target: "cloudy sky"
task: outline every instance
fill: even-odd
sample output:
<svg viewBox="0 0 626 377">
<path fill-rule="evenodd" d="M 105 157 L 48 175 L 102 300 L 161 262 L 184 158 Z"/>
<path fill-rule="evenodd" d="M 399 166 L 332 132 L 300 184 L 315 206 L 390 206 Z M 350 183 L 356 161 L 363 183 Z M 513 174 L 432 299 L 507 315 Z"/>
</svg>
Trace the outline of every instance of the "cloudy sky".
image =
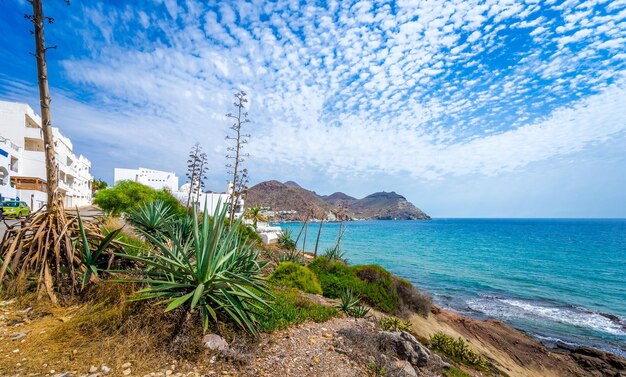
<svg viewBox="0 0 626 377">
<path fill-rule="evenodd" d="M 233 93 L 241 88 L 249 93 L 249 167 L 252 184 L 266 179 L 293 180 L 324 195 L 339 190 L 358 197 L 377 191 L 398 191 L 434 217 L 626 217 L 626 1 L 512 1 L 319 1 L 145 1 L 138 2 L 73 0 L 70 7 L 61 0 L 45 0 L 45 12 L 56 20 L 46 28 L 47 44 L 59 46 L 48 54 L 54 123 L 74 141 L 75 150 L 93 160 L 93 175 L 112 181 L 113 167 L 144 167 L 175 171 L 183 177 L 188 149 L 197 141 L 207 150 L 211 161 L 207 187 L 221 191 L 227 179 L 225 166 L 227 113 L 233 111 Z M 34 42 L 23 14 L 30 10 L 26 0 L 0 0 L 0 99 L 24 102 L 37 106 Z"/>
</svg>

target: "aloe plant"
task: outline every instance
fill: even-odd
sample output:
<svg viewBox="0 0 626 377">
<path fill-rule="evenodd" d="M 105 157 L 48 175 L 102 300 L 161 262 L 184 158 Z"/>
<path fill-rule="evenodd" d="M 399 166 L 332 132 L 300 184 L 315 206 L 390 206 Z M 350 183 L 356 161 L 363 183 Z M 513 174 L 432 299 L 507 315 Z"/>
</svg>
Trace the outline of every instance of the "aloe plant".
<svg viewBox="0 0 626 377">
<path fill-rule="evenodd" d="M 82 280 L 82 287 L 84 287 L 93 277 L 98 278 L 98 268 L 100 257 L 106 249 L 119 233 L 123 229 L 121 228 L 112 231 L 103 239 L 99 243 L 94 251 L 91 250 L 91 246 L 88 239 L 82 219 L 78 210 L 77 209 L 78 218 L 79 232 L 81 239 L 81 248 L 79 249 L 77 254 L 85 269 Z"/>
<path fill-rule="evenodd" d="M 186 236 L 181 228 L 168 235 L 166 241 L 147 232 L 146 237 L 156 246 L 157 252 L 147 256 L 119 255 L 146 266 L 144 270 L 128 272 L 142 276 L 137 279 L 129 279 L 123 281 L 144 283 L 146 287 L 138 291 L 135 300 L 160 299 L 162 303 L 167 305 L 164 311 L 169 311 L 182 307 L 191 312 L 199 309 L 202 317 L 203 327 L 207 328 L 210 320 L 217 321 L 218 313 L 225 314 L 238 326 L 254 335 L 257 333 L 257 318 L 255 314 L 270 306 L 264 297 L 271 297 L 260 271 L 265 267 L 257 262 L 258 254 L 248 242 L 240 237 L 237 231 L 238 220 L 235 226 L 229 227 L 226 221 L 226 207 L 218 204 L 217 208 L 224 207 L 223 211 L 216 210 L 213 217 L 209 216 L 205 207 L 201 223 L 193 222 L 190 236 Z"/>
</svg>

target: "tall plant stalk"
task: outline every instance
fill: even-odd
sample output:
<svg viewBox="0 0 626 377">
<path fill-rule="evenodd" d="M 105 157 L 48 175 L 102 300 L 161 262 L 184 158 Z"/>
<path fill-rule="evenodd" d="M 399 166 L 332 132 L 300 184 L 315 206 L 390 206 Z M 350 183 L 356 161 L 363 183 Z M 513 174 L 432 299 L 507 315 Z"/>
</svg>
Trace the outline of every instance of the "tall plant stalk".
<svg viewBox="0 0 626 377">
<path fill-rule="evenodd" d="M 234 94 L 236 101 L 233 103 L 237 110 L 237 115 L 227 114 L 226 117 L 233 119 L 235 123 L 229 128 L 234 131 L 233 135 L 226 136 L 226 140 L 232 140 L 235 145 L 226 149 L 234 155 L 229 154 L 225 157 L 234 162 L 225 164 L 232 175 L 232 189 L 229 199 L 229 224 L 232 224 L 234 221 L 236 206 L 240 197 L 245 189 L 245 183 L 247 180 L 247 170 L 240 171 L 241 165 L 249 155 L 242 152 L 244 145 L 248 143 L 249 134 L 242 133 L 242 125 L 249 123 L 248 114 L 245 110 L 245 105 L 248 101 L 246 97 L 247 94 L 243 90 Z"/>
</svg>

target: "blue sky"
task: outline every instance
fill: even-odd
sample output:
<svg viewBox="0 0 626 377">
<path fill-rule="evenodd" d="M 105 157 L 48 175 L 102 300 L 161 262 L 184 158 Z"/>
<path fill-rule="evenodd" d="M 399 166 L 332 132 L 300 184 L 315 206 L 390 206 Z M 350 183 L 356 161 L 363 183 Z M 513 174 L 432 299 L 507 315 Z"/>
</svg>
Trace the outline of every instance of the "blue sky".
<svg viewBox="0 0 626 377">
<path fill-rule="evenodd" d="M 73 1 L 69 7 L 61 0 L 46 0 L 45 11 L 56 20 L 46 31 L 47 44 L 59 46 L 48 53 L 54 122 L 93 163 L 93 175 L 111 181 L 114 167 L 144 167 L 175 171 L 183 177 L 187 151 L 196 141 L 202 144 L 211 158 L 208 187 L 220 191 L 226 182 L 224 137 L 229 124 L 224 114 L 232 110 L 232 92 L 242 88 L 250 94 L 250 134 L 248 169 L 253 183 L 268 179 L 293 180 L 320 193 L 343 191 L 359 198 L 377 190 L 398 191 L 434 217 L 626 217 L 626 1 L 417 1 L 379 2 L 219 1 L 145 1 L 133 6 L 121 1 Z M 32 36 L 24 16 L 30 5 L 24 0 L 0 1 L 0 99 L 38 104 Z"/>
</svg>

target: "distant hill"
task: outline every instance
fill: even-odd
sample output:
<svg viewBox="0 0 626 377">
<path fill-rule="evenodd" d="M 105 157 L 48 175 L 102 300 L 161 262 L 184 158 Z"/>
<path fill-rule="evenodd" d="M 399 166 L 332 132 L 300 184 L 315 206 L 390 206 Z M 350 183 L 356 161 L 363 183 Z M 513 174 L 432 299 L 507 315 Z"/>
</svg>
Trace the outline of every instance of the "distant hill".
<svg viewBox="0 0 626 377">
<path fill-rule="evenodd" d="M 318 214 L 327 213 L 332 209 L 331 205 L 327 203 L 314 193 L 301 187 L 294 182 L 282 183 L 278 181 L 273 180 L 260 183 L 248 189 L 245 203 L 247 208 L 256 206 L 265 207 L 270 207 L 275 211 L 287 211 L 296 210 L 297 214 L 281 216 L 283 220 L 304 220 L 305 217 L 311 210 Z"/>
<path fill-rule="evenodd" d="M 363 219 L 370 219 L 389 220 L 393 219 L 414 220 L 426 220 L 431 218 L 428 215 L 408 201 L 402 196 L 392 191 L 393 192 L 379 192 L 369 195 L 362 199 L 350 202 L 346 205 L 353 217 Z"/>
<path fill-rule="evenodd" d="M 336 206 L 343 203 L 349 203 L 357 200 L 357 199 L 341 192 L 336 192 L 332 194 L 327 196 L 320 196 L 321 199 L 333 206 Z"/>
<path fill-rule="evenodd" d="M 337 207 L 343 207 L 347 212 L 348 217 L 355 219 L 374 219 L 385 220 L 389 219 L 412 220 L 420 219 L 425 220 L 431 218 L 404 197 L 394 192 L 380 192 L 369 195 L 360 200 L 341 192 L 336 192 L 330 195 L 322 196 L 303 188 L 295 182 L 291 181 L 283 183 L 273 180 L 260 183 L 248 189 L 246 200 L 246 208 L 255 206 L 268 207 L 276 211 L 297 211 L 297 214 L 287 214 L 279 216 L 283 220 L 303 220 L 311 210 L 318 216 L 323 213 L 332 218 L 332 214 Z"/>
</svg>

